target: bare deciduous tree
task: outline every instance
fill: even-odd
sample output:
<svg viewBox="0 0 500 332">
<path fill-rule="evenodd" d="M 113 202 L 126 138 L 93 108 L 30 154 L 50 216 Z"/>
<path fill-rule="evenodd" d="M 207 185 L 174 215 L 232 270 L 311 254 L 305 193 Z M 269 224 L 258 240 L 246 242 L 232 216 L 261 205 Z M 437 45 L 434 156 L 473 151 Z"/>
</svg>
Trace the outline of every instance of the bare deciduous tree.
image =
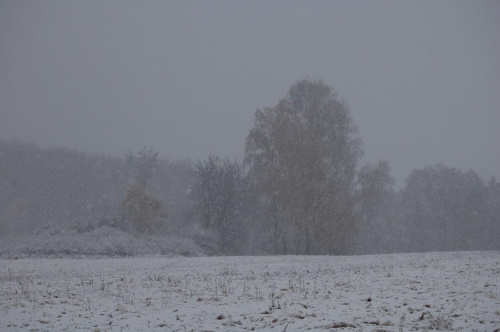
<svg viewBox="0 0 500 332">
<path fill-rule="evenodd" d="M 241 233 L 242 229 L 241 220 L 239 213 L 239 208 L 242 203 L 242 166 L 237 160 L 231 161 L 227 158 L 222 158 L 210 156 L 206 161 L 198 161 L 195 165 L 195 173 L 196 181 L 193 187 L 191 196 L 194 203 L 195 212 L 204 228 L 215 231 L 218 237 L 220 249 L 224 252 L 236 252 L 241 246 Z"/>
</svg>

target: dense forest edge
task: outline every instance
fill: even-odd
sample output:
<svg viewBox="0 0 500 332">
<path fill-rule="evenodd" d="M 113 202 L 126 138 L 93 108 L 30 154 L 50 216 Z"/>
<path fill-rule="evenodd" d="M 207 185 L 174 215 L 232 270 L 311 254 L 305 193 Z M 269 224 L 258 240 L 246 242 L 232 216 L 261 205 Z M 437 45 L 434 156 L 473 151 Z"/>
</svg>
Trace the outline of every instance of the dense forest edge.
<svg viewBox="0 0 500 332">
<path fill-rule="evenodd" d="M 214 155 L 198 161 L 169 161 L 147 147 L 120 157 L 79 152 L 64 148 L 44 148 L 15 140 L 0 140 L 0 257 L 48 255 L 94 255 L 127 256 L 152 254 L 197 256 L 204 255 L 321 254 L 369 254 L 411 252 L 478 250 L 500 250 L 500 183 L 493 177 L 486 182 L 472 170 L 466 171 L 440 164 L 412 170 L 401 189 L 395 191 L 388 161 L 381 161 L 375 164 L 359 165 L 363 150 L 357 127 L 353 124 L 348 104 L 320 80 L 302 80 L 293 85 L 286 96 L 275 106 L 256 111 L 254 127 L 249 132 L 245 146 L 245 159 L 240 161 Z"/>
</svg>

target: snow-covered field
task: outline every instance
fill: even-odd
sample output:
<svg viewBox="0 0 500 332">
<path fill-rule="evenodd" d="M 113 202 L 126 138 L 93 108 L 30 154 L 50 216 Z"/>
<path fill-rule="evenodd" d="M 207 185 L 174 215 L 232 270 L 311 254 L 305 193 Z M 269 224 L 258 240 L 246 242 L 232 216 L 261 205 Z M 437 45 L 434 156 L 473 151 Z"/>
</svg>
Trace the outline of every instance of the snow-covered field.
<svg viewBox="0 0 500 332">
<path fill-rule="evenodd" d="M 0 260 L 0 331 L 210 331 L 261 330 L 279 331 L 318 330 L 391 331 L 432 330 L 494 331 L 500 328 L 500 252 L 464 252 L 341 257 L 318 256 L 158 258 L 72 259 L 34 259 Z"/>
</svg>

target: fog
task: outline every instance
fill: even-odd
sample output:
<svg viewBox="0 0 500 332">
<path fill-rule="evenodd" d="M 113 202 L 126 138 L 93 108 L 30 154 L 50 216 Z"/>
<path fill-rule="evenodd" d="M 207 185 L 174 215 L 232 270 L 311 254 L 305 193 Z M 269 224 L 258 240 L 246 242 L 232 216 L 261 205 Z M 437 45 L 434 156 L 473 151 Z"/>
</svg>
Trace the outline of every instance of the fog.
<svg viewBox="0 0 500 332">
<path fill-rule="evenodd" d="M 245 140 L 253 123 L 255 109 L 275 106 L 293 83 L 305 78 L 322 79 L 350 104 L 353 121 L 359 128 L 365 151 L 362 163 L 389 160 L 398 187 L 402 187 L 411 169 L 441 162 L 464 169 L 473 169 L 486 179 L 492 176 L 500 177 L 500 65 L 500 4 L 496 2 L 431 1 L 409 2 L 280 1 L 274 2 L 191 1 L 147 2 L 125 1 L 1 1 L 0 9 L 0 139 L 14 138 L 46 147 L 62 146 L 85 151 L 119 155 L 146 146 L 160 152 L 160 156 L 169 160 L 196 159 L 214 155 L 243 158 Z"/>
<path fill-rule="evenodd" d="M 274 1 L 235 2 L 231 1 L 4 1 L 0 3 L 0 249 L 0 257 L 63 256 L 207 255 L 316 254 L 337 255 L 432 251 L 499 250 L 500 224 L 500 81 L 500 2 L 425 1 L 413 2 L 387 1 Z"/>
</svg>

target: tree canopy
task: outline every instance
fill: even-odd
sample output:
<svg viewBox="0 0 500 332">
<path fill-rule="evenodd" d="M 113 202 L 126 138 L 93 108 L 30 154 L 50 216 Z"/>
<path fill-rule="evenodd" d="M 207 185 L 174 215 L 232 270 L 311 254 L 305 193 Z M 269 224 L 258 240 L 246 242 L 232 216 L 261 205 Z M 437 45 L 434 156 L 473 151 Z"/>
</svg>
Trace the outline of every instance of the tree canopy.
<svg viewBox="0 0 500 332">
<path fill-rule="evenodd" d="M 302 80 L 291 86 L 286 97 L 275 106 L 256 111 L 254 126 L 247 137 L 245 149 L 245 160 L 254 189 L 260 197 L 266 209 L 267 221 L 271 225 L 275 252 L 282 253 L 338 253 L 347 251 L 347 242 L 355 229 L 356 223 L 353 207 L 353 191 L 356 165 L 362 154 L 362 143 L 358 136 L 358 128 L 353 124 L 348 104 L 338 98 L 336 92 L 320 80 Z"/>
</svg>

